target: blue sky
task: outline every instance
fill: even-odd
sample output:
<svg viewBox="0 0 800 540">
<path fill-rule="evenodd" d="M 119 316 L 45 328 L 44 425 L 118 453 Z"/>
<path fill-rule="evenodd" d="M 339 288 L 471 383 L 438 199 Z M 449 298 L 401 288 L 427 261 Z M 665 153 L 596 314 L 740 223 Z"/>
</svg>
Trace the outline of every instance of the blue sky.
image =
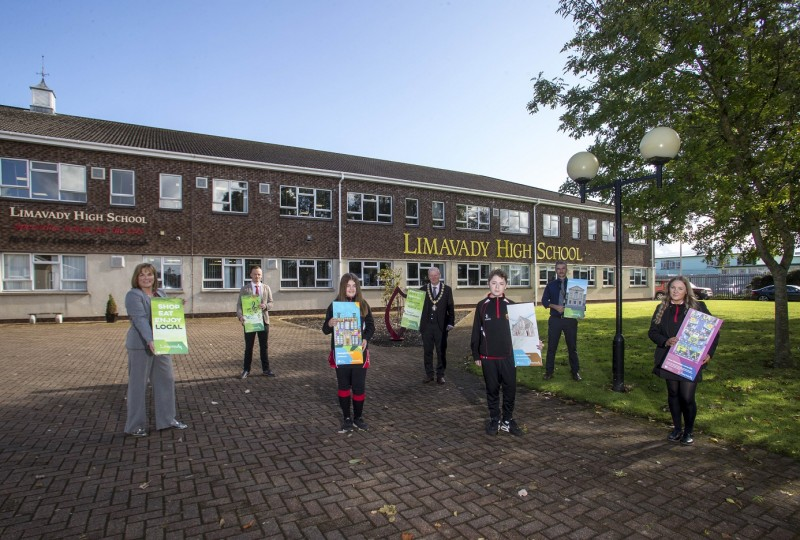
<svg viewBox="0 0 800 540">
<path fill-rule="evenodd" d="M 47 85 L 56 92 L 58 113 L 132 123 L 372 157 L 486 175 L 556 191 L 566 178 L 566 163 L 571 155 L 586 148 L 590 141 L 574 141 L 558 129 L 558 111 L 544 111 L 532 117 L 525 108 L 532 94 L 531 79 L 543 70 L 547 76 L 560 76 L 567 56 L 559 51 L 574 34 L 572 22 L 555 14 L 556 0 L 440 1 L 436 0 L 224 1 L 195 0 L 89 1 L 28 0 L 3 2 L 4 28 L 0 59 L 4 75 L 0 81 L 0 104 L 29 107 L 31 86 L 39 82 L 43 54 Z"/>
</svg>

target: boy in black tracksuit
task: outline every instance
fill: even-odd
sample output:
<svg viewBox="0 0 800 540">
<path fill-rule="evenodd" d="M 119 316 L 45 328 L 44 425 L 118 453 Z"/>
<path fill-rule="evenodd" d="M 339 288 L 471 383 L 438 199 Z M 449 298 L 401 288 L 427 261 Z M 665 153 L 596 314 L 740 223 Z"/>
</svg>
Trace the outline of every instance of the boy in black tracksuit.
<svg viewBox="0 0 800 540">
<path fill-rule="evenodd" d="M 489 275 L 489 296 L 477 303 L 471 339 L 471 348 L 475 364 L 481 366 L 486 386 L 487 401 L 490 417 L 485 429 L 488 435 L 496 435 L 499 429 L 520 437 L 524 433 L 513 418 L 516 388 L 516 368 L 514 363 L 512 341 L 507 306 L 514 303 L 503 295 L 507 285 L 507 275 L 501 269 L 494 269 Z M 501 385 L 503 390 L 502 421 L 500 415 L 499 396 Z"/>
</svg>

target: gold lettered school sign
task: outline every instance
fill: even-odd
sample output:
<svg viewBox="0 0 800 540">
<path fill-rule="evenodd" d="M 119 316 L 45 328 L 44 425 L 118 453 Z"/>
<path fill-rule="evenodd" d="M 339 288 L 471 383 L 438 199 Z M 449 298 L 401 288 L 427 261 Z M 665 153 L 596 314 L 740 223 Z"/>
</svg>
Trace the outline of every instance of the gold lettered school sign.
<svg viewBox="0 0 800 540">
<path fill-rule="evenodd" d="M 571 262 L 581 262 L 583 259 L 579 247 L 569 246 L 562 246 L 548 245 L 544 242 L 539 242 L 537 245 L 537 256 L 538 260 L 547 261 L 557 261 L 559 260 Z"/>
<path fill-rule="evenodd" d="M 528 260 L 532 258 L 532 245 L 527 243 L 517 243 L 507 240 L 484 241 L 443 238 L 413 237 L 408 233 L 404 233 L 404 254 L 408 255 L 429 256 L 442 256 L 467 257 L 489 259 L 517 259 Z"/>
</svg>

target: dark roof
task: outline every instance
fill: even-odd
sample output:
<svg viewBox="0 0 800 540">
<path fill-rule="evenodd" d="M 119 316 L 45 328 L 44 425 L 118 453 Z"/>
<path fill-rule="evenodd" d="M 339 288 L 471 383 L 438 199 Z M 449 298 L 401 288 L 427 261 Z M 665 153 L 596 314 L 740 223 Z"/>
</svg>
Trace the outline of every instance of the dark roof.
<svg viewBox="0 0 800 540">
<path fill-rule="evenodd" d="M 561 202 L 579 203 L 579 198 L 547 190 L 480 175 L 351 155 L 159 128 L 59 114 L 42 114 L 19 108 L 0 105 L 0 131 L 41 136 L 66 140 L 177 153 L 325 170 L 425 183 L 453 188 L 467 188 L 488 192 L 528 198 L 539 198 Z M 589 206 L 605 206 L 588 200 Z"/>
</svg>

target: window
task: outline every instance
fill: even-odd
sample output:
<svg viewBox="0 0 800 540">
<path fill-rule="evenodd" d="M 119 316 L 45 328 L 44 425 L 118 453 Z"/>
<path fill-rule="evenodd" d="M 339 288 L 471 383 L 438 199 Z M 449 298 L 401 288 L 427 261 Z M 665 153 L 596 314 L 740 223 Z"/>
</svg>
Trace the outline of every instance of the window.
<svg viewBox="0 0 800 540">
<path fill-rule="evenodd" d="M 615 268 L 603 268 L 603 286 L 615 286 Z"/>
<path fill-rule="evenodd" d="M 332 263 L 328 260 L 309 260 L 303 259 L 293 260 L 285 259 L 281 261 L 281 287 L 292 288 L 324 288 L 328 289 L 332 288 Z"/>
<path fill-rule="evenodd" d="M 87 291 L 86 264 L 86 256 L 37 254 L 4 254 L 3 259 L 3 291 Z"/>
<path fill-rule="evenodd" d="M 392 223 L 392 197 L 358 193 L 348 193 L 347 198 L 347 216 L 348 220 L 356 221 L 388 223 Z"/>
<path fill-rule="evenodd" d="M 243 181 L 217 179 L 213 179 L 213 194 L 212 211 L 216 212 L 233 213 L 238 213 L 243 214 L 248 212 L 248 183 Z"/>
<path fill-rule="evenodd" d="M 539 285 L 547 285 L 551 281 L 556 278 L 555 265 L 551 264 L 552 265 L 544 265 L 540 266 L 539 271 Z"/>
<path fill-rule="evenodd" d="M 595 267 L 591 266 L 572 266 L 572 277 L 578 279 L 583 279 L 587 280 L 589 286 L 595 286 L 596 277 L 595 274 Z"/>
<path fill-rule="evenodd" d="M 597 219 L 587 219 L 587 236 L 588 240 L 596 240 L 597 234 Z"/>
<path fill-rule="evenodd" d="M 262 262 L 261 259 L 223 258 L 205 258 L 203 266 L 203 289 L 239 289 L 244 285 L 250 282 L 250 272 L 253 266 L 260 266 Z"/>
<path fill-rule="evenodd" d="M 280 186 L 280 216 L 294 216 L 307 218 L 324 219 L 332 219 L 332 191 L 330 190 L 291 186 Z"/>
<path fill-rule="evenodd" d="M 446 282 L 445 267 L 443 263 L 423 262 L 414 262 L 412 263 L 407 263 L 406 282 L 407 287 L 421 287 L 429 282 L 427 274 L 428 269 L 434 267 L 439 268 L 441 275 L 441 282 Z"/>
<path fill-rule="evenodd" d="M 433 201 L 432 206 L 432 224 L 433 228 L 445 228 L 445 207 L 444 202 L 437 201 Z"/>
<path fill-rule="evenodd" d="M 121 170 L 111 169 L 111 198 L 110 202 L 112 205 L 135 206 L 135 179 L 134 172 L 129 170 Z"/>
<path fill-rule="evenodd" d="M 30 176 L 28 160 L 10 159 L 0 159 L 0 196 L 43 200 L 87 202 L 86 177 L 86 167 L 75 165 L 30 161 Z"/>
<path fill-rule="evenodd" d="M 660 261 L 660 269 L 665 270 L 679 269 L 680 267 L 679 261 L 675 260 L 662 260 L 664 261 Z"/>
<path fill-rule="evenodd" d="M 160 285 L 163 289 L 182 289 L 182 259 L 179 257 L 144 256 L 143 262 L 147 262 L 155 266 Z"/>
<path fill-rule="evenodd" d="M 571 226 L 572 224 L 572 238 L 575 239 L 580 239 L 581 235 L 580 234 L 580 218 L 576 217 L 574 217 L 573 216 Z"/>
<path fill-rule="evenodd" d="M 610 221 L 602 221 L 602 240 L 610 242 L 615 241 L 616 237 L 615 232 L 615 223 Z"/>
<path fill-rule="evenodd" d="M 630 270 L 630 280 L 629 282 L 631 286 L 646 286 L 648 282 L 647 276 L 648 272 L 646 268 L 635 268 Z"/>
<path fill-rule="evenodd" d="M 508 264 L 501 264 L 500 266 L 503 271 L 505 271 L 508 276 L 508 286 L 513 287 L 530 287 L 530 265 Z"/>
<path fill-rule="evenodd" d="M 629 243 L 632 244 L 642 245 L 646 245 L 647 242 L 646 237 L 646 227 L 642 226 L 640 230 L 629 230 Z"/>
<path fill-rule="evenodd" d="M 91 175 L 91 179 L 96 180 L 105 180 L 106 176 L 106 172 L 105 168 L 101 167 L 92 167 L 90 175 Z"/>
<path fill-rule="evenodd" d="M 182 179 L 181 175 L 164 174 L 160 174 L 160 198 L 159 207 L 167 209 L 182 209 Z"/>
<path fill-rule="evenodd" d="M 500 209 L 500 228 L 501 232 L 522 234 L 529 234 L 529 213 L 527 212 L 514 210 L 506 210 Z"/>
<path fill-rule="evenodd" d="M 547 214 L 543 214 L 543 236 L 548 237 L 559 237 L 559 218 L 557 215 Z"/>
<path fill-rule="evenodd" d="M 463 229 L 490 231 L 490 211 L 489 207 L 477 206 L 458 204 L 456 207 L 456 227 Z"/>
<path fill-rule="evenodd" d="M 459 287 L 476 286 L 488 286 L 488 276 L 491 270 L 491 269 L 489 264 L 468 263 L 459 263 L 457 266 L 457 283 Z"/>
<path fill-rule="evenodd" d="M 380 270 L 392 268 L 392 263 L 387 261 L 349 261 L 349 272 L 357 276 L 361 282 L 362 287 L 379 287 L 385 285 L 379 277 Z"/>
<path fill-rule="evenodd" d="M 417 199 L 405 198 L 406 216 L 405 218 L 407 226 L 419 226 L 419 204 Z"/>
</svg>

